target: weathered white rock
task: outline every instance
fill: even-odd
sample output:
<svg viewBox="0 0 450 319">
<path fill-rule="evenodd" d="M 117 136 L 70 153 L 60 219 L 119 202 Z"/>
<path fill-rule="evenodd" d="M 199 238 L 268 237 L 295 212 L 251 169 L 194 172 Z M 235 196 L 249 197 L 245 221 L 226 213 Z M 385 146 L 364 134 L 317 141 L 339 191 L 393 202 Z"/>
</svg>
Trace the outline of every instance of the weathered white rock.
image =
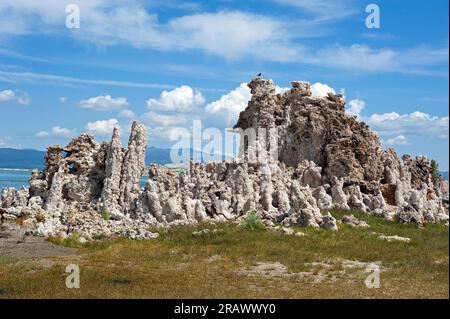
<svg viewBox="0 0 450 319">
<path fill-rule="evenodd" d="M 334 207 L 341 209 L 350 209 L 350 208 L 347 202 L 347 198 L 343 190 L 343 180 L 338 179 L 337 177 L 333 177 L 332 181 L 333 185 L 331 188 L 331 194 Z"/>
<path fill-rule="evenodd" d="M 124 156 L 122 170 L 120 185 L 120 191 L 119 204 L 125 214 L 129 214 L 133 212 L 135 208 L 135 201 L 138 197 L 140 192 L 140 180 L 144 172 L 145 166 L 145 153 L 147 145 L 147 135 L 145 126 L 135 121 L 132 125 L 131 132 L 128 144 L 128 148 Z"/>
<path fill-rule="evenodd" d="M 328 212 L 324 217 L 323 215 L 321 226 L 323 228 L 329 230 L 337 231 L 338 229 L 337 222 L 335 218 Z"/>
<path fill-rule="evenodd" d="M 257 78 L 249 83 L 253 98 L 240 116 L 234 129 L 245 135 L 245 130 L 255 129 L 255 139 L 249 141 L 242 137 L 241 157 L 228 161 L 205 163 L 191 163 L 185 171 L 178 173 L 159 165 L 152 165 L 149 171 L 149 179 L 144 189 L 139 186 L 145 168 L 146 128 L 138 122 L 133 123 L 127 149 L 122 148 L 118 129 L 114 130 L 111 142 L 98 144 L 90 134 L 84 134 L 73 139 L 66 147 L 49 146 L 45 159 L 45 170 L 32 170 L 29 188 L 3 190 L 0 197 L 0 214 L 3 219 L 25 215 L 30 217 L 29 227 L 35 227 L 37 233 L 44 235 L 78 233 L 89 241 L 99 234 L 107 236 L 125 236 L 137 239 L 152 238 L 156 235 L 147 230 L 152 226 L 165 227 L 197 223 L 201 221 L 240 221 L 254 210 L 268 228 L 287 227 L 298 225 L 337 230 L 336 220 L 329 213 L 324 215 L 320 210 L 352 208 L 393 220 L 396 215 L 401 222 L 413 222 L 420 225 L 448 221 L 448 183 L 442 179 L 432 179 L 432 168 L 427 158 L 418 155 L 414 160 L 407 154 L 400 160 L 393 149 L 383 151 L 378 137 L 366 124 L 345 113 L 345 101 L 342 95 L 329 94 L 325 97 L 312 96 L 309 83 L 294 81 L 291 89 L 282 94 L 276 93 L 274 81 Z M 365 225 L 351 217 L 341 222 L 355 225 Z M 113 219 L 104 221 L 100 214 L 106 210 Z M 269 156 L 274 147 L 278 149 L 278 159 Z M 44 216 L 46 221 L 38 221 L 38 216 Z"/>
<path fill-rule="evenodd" d="M 389 242 L 393 241 L 410 242 L 411 239 L 406 237 L 402 237 L 397 235 L 389 236 L 384 235 L 380 235 L 378 238 L 381 240 L 385 240 Z"/>
<path fill-rule="evenodd" d="M 342 224 L 351 225 L 349 226 L 356 227 L 366 228 L 370 226 L 364 221 L 361 221 L 356 218 L 353 214 L 349 215 L 344 215 L 342 219 L 341 220 Z"/>
<path fill-rule="evenodd" d="M 119 203 L 119 199 L 121 192 L 120 188 L 123 159 L 123 153 L 120 135 L 118 128 L 114 128 L 112 139 L 107 150 L 105 166 L 105 175 L 104 184 L 101 196 L 104 209 L 110 213 L 114 219 L 120 219 L 123 217 Z"/>
</svg>

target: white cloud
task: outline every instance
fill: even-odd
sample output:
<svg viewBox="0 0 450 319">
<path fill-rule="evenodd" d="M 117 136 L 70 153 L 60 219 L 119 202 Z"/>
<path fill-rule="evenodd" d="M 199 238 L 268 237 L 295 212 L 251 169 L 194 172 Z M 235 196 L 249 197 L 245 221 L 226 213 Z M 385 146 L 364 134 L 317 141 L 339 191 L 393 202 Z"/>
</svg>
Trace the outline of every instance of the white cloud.
<svg viewBox="0 0 450 319">
<path fill-rule="evenodd" d="M 80 0 L 76 2 L 82 9 L 81 28 L 71 34 L 76 38 L 99 45 L 129 44 L 136 47 L 144 47 L 162 50 L 175 50 L 198 49 L 230 59 L 251 55 L 273 60 L 291 58 L 298 52 L 289 42 L 287 29 L 284 23 L 266 16 L 237 11 L 209 12 L 174 17 L 165 23 L 160 22 L 157 15 L 150 13 L 141 0 L 129 0 L 122 2 L 102 0 Z M 49 1 L 42 3 L 37 3 L 32 0 L 3 0 L 0 4 L 0 34 L 23 35 L 35 32 L 57 32 L 61 29 L 61 22 L 66 18 L 65 7 L 71 1 Z"/>
<path fill-rule="evenodd" d="M 35 135 L 38 137 L 42 138 L 50 136 L 50 133 L 47 131 L 40 131 Z"/>
<path fill-rule="evenodd" d="M 435 73 L 426 70 L 426 67 L 445 64 L 448 64 L 448 60 L 449 48 L 432 48 L 423 46 L 401 51 L 395 50 L 388 48 L 374 49 L 366 45 L 354 44 L 348 47 L 338 45 L 322 48 L 316 51 L 309 51 L 304 58 L 305 63 L 310 64 L 353 71 L 384 72 L 395 72 L 419 74 L 439 75 L 442 76 L 446 74 Z"/>
<path fill-rule="evenodd" d="M 400 135 L 408 134 L 413 135 L 426 135 L 441 138 L 449 138 L 449 116 L 440 117 L 417 111 L 409 114 L 399 114 L 395 112 L 380 114 L 375 114 L 363 119 L 369 124 L 371 128 L 377 131 L 381 134 Z"/>
<path fill-rule="evenodd" d="M 398 145 L 410 145 L 407 138 L 403 135 L 400 135 L 393 138 L 388 139 L 386 142 L 387 145 L 393 145 L 391 146 Z"/>
<path fill-rule="evenodd" d="M 65 103 L 68 99 L 67 97 L 61 96 L 59 99 L 61 103 Z"/>
<path fill-rule="evenodd" d="M 125 109 L 125 110 L 120 111 L 118 115 L 119 118 L 132 119 L 134 119 L 136 116 L 134 112 L 130 110 Z"/>
<path fill-rule="evenodd" d="M 82 8 L 82 27 L 76 32 L 68 33 L 78 39 L 100 45 L 121 45 L 126 44 L 141 48 L 150 48 L 162 51 L 200 50 L 208 54 L 213 54 L 229 59 L 235 59 L 252 57 L 262 60 L 296 63 L 356 71 L 385 72 L 396 72 L 448 76 L 448 72 L 437 72 L 427 68 L 448 63 L 448 47 L 434 48 L 423 46 L 408 49 L 372 48 L 366 45 L 355 43 L 349 46 L 336 45 L 316 48 L 306 46 L 298 40 L 313 36 L 322 36 L 329 28 L 322 28 L 326 24 L 335 23 L 358 10 L 357 6 L 343 0 L 328 0 L 324 1 L 308 0 L 271 0 L 276 2 L 300 8 L 302 15 L 297 21 L 289 21 L 285 19 L 239 11 L 206 12 L 174 17 L 165 22 L 161 22 L 156 14 L 150 13 L 148 7 L 139 0 L 129 0 L 121 2 L 102 0 L 78 0 L 77 4 Z M 69 0 L 37 2 L 33 0 L 2 0 L 0 4 L 0 34 L 11 34 L 16 35 L 33 33 L 37 30 L 41 33 L 56 33 L 61 30 L 68 31 L 60 27 L 66 16 L 64 9 Z"/>
<path fill-rule="evenodd" d="M 172 115 L 160 114 L 152 111 L 146 113 L 142 116 L 143 120 L 147 122 L 155 123 L 162 126 L 170 126 L 181 125 L 186 124 L 187 120 L 186 116 L 180 115 Z"/>
<path fill-rule="evenodd" d="M 66 76 L 51 74 L 28 72 L 13 72 L 0 70 L 0 78 L 4 81 L 8 80 L 10 82 L 41 83 L 49 83 L 59 85 L 73 86 L 76 85 L 97 85 L 104 86 L 125 87 L 130 88 L 153 89 L 169 89 L 175 87 L 172 85 L 149 83 L 143 83 L 112 80 L 96 79 L 85 79 Z"/>
<path fill-rule="evenodd" d="M 6 90 L 0 91 L 0 102 L 2 102 L 11 101 L 15 99 L 15 92 L 11 90 L 7 89 L 9 90 Z"/>
<path fill-rule="evenodd" d="M 37 137 L 42 138 L 51 137 L 68 138 L 72 137 L 75 135 L 76 131 L 58 126 L 54 126 L 49 133 L 49 131 L 39 131 L 36 135 Z"/>
<path fill-rule="evenodd" d="M 166 37 L 171 42 L 167 44 L 175 49 L 200 49 L 206 52 L 222 56 L 228 59 L 236 59 L 245 56 L 254 56 L 268 60 L 281 61 L 286 61 L 294 58 L 299 55 L 300 47 L 291 43 L 290 36 L 286 25 L 282 22 L 266 16 L 247 13 L 236 11 L 231 12 L 204 13 L 181 17 L 171 20 L 168 24 Z"/>
<path fill-rule="evenodd" d="M 0 102 L 9 102 L 11 101 L 19 104 L 26 105 L 30 104 L 31 100 L 26 92 L 19 91 L 17 90 L 13 91 L 13 90 L 8 89 L 6 90 L 0 91 Z"/>
<path fill-rule="evenodd" d="M 311 91 L 314 96 L 323 96 L 321 97 L 327 96 L 328 93 L 331 93 L 336 94 L 335 90 L 331 87 L 326 84 L 325 84 L 318 82 L 311 85 Z"/>
<path fill-rule="evenodd" d="M 186 129 L 181 127 L 164 127 L 158 126 L 156 127 L 152 127 L 148 129 L 151 138 L 158 138 L 169 141 L 177 141 L 179 137 L 178 135 L 186 132 Z"/>
<path fill-rule="evenodd" d="M 238 118 L 240 112 L 244 110 L 247 106 L 248 102 L 251 98 L 250 90 L 247 85 L 247 83 L 242 83 L 239 87 L 222 96 L 219 100 L 209 103 L 205 108 L 205 112 L 216 115 L 221 118 L 225 125 L 234 125 Z"/>
<path fill-rule="evenodd" d="M 100 136 L 106 136 L 111 135 L 115 127 L 119 128 L 120 130 L 120 126 L 118 120 L 114 118 L 107 120 L 100 120 L 93 122 L 88 122 L 85 127 L 89 132 Z"/>
<path fill-rule="evenodd" d="M 111 95 L 99 95 L 101 96 L 92 97 L 88 99 L 84 100 L 81 100 L 80 103 L 81 107 L 99 110 L 108 110 L 115 109 L 128 105 L 127 99 L 124 97 L 112 98 Z"/>
<path fill-rule="evenodd" d="M 290 87 L 281 87 L 277 85 L 275 87 L 275 92 L 278 94 L 283 94 L 287 91 L 291 89 Z"/>
<path fill-rule="evenodd" d="M 52 133 L 56 136 L 65 137 L 69 137 L 73 135 L 73 131 L 66 128 L 58 127 L 60 126 L 56 126 L 52 128 Z"/>
<path fill-rule="evenodd" d="M 201 92 L 197 91 L 186 85 L 183 85 L 170 91 L 165 90 L 161 93 L 159 98 L 155 99 L 151 98 L 146 101 L 147 106 L 151 110 L 174 111 L 183 112 L 187 112 L 191 111 L 196 107 L 204 103 L 205 100 Z"/>
<path fill-rule="evenodd" d="M 312 14 L 314 17 L 314 21 L 322 22 L 330 20 L 336 21 L 337 19 L 341 19 L 346 17 L 356 12 L 348 6 L 350 2 L 343 0 L 277 0 L 271 0 L 274 2 L 294 7 L 300 9 L 302 13 L 306 12 Z"/>
<path fill-rule="evenodd" d="M 346 114 L 353 115 L 359 117 L 360 117 L 361 113 L 363 110 L 365 106 L 365 102 L 362 100 L 358 99 L 354 99 L 349 102 L 349 106 L 346 111 L 348 113 Z"/>
</svg>

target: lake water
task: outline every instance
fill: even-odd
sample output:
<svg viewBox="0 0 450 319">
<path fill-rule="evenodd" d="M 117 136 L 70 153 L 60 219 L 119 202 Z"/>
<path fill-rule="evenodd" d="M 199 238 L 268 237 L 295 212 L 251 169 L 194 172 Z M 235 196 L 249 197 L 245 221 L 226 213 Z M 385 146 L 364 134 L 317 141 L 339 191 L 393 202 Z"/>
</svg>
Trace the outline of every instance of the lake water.
<svg viewBox="0 0 450 319">
<path fill-rule="evenodd" d="M 21 188 L 23 186 L 28 186 L 28 181 L 31 175 L 31 171 L 26 171 L 4 170 L 0 170 L 0 191 L 4 188 L 11 187 L 13 187 L 17 189 Z M 148 178 L 148 177 L 144 176 L 141 180 L 141 187 L 144 187 L 145 184 Z"/>
<path fill-rule="evenodd" d="M 31 171 L 26 171 L 4 170 L 0 170 L 0 191 L 4 188 L 11 187 L 18 189 L 24 186 L 28 186 L 28 181 L 31 175 Z M 145 187 L 144 186 L 148 178 L 147 176 L 143 176 L 141 180 L 141 187 Z M 443 172 L 444 178 L 448 180 L 448 172 Z"/>
<path fill-rule="evenodd" d="M 28 184 L 28 179 L 29 179 L 31 175 L 31 171 L 22 171 L 4 170 L 0 170 L 0 190 L 4 188 L 11 187 L 13 187 L 17 189 L 21 188 L 23 186 L 27 186 Z"/>
</svg>

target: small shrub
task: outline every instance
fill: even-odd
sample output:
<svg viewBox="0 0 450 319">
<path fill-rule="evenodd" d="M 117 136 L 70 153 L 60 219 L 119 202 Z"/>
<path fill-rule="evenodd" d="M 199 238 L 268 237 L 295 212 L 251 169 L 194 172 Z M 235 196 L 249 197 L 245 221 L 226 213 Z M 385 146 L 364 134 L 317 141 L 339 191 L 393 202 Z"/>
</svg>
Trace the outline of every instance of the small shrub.
<svg viewBox="0 0 450 319">
<path fill-rule="evenodd" d="M 50 236 L 47 238 L 47 242 L 48 241 L 54 244 L 58 245 L 62 245 L 63 243 L 63 239 L 59 236 Z"/>
<path fill-rule="evenodd" d="M 93 239 L 96 240 L 102 240 L 106 238 L 107 237 L 103 234 L 98 234 L 94 235 Z"/>
<path fill-rule="evenodd" d="M 63 245 L 69 247 L 78 247 L 82 246 L 81 240 L 80 242 L 81 236 L 77 233 L 72 233 L 72 234 L 63 239 L 62 242 Z"/>
<path fill-rule="evenodd" d="M 110 214 L 107 210 L 103 210 L 101 213 L 101 216 L 103 220 L 107 220 L 106 221 L 111 219 L 111 215 Z"/>
<path fill-rule="evenodd" d="M 16 217 L 15 223 L 18 225 L 23 226 L 24 222 L 26 219 L 26 217 L 22 216 L 17 218 Z"/>
<path fill-rule="evenodd" d="M 261 219 L 254 210 L 253 212 L 249 213 L 246 218 L 245 218 L 241 224 L 241 227 L 244 229 L 252 231 L 264 229 L 265 227 Z"/>
<path fill-rule="evenodd" d="M 434 185 L 437 181 L 439 177 L 438 169 L 439 167 L 438 162 L 437 164 L 436 160 L 432 159 L 430 164 L 431 168 L 431 178 Z"/>
<path fill-rule="evenodd" d="M 45 216 L 41 213 L 37 213 L 35 216 L 36 221 L 39 222 L 45 222 Z"/>
</svg>

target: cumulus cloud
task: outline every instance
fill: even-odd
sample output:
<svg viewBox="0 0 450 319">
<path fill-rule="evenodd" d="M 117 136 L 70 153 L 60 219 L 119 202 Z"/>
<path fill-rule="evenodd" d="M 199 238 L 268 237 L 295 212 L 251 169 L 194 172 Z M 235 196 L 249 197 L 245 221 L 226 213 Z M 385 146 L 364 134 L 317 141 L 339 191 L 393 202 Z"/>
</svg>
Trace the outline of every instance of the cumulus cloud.
<svg viewBox="0 0 450 319">
<path fill-rule="evenodd" d="M 386 142 L 387 145 L 395 146 L 396 145 L 410 145 L 407 138 L 403 135 L 398 135 L 398 136 L 388 139 Z"/>
<path fill-rule="evenodd" d="M 327 96 L 328 93 L 331 93 L 336 94 L 336 91 L 331 87 L 326 84 L 325 84 L 318 82 L 311 85 L 311 91 L 314 96 L 323 96 L 321 97 Z"/>
<path fill-rule="evenodd" d="M 81 107 L 99 110 L 108 110 L 115 109 L 128 105 L 127 99 L 124 97 L 112 98 L 111 95 L 99 95 L 101 96 L 92 97 L 85 100 L 81 100 L 80 103 Z"/>
<path fill-rule="evenodd" d="M 381 134 L 400 135 L 410 134 L 414 135 L 418 134 L 431 136 L 441 138 L 449 138 L 449 117 L 447 116 L 442 117 L 438 116 L 433 116 L 429 114 L 418 111 L 408 114 L 399 114 L 395 112 L 380 114 L 375 114 L 363 119 L 369 124 L 371 128 L 377 131 Z"/>
<path fill-rule="evenodd" d="M 365 102 L 362 100 L 358 99 L 354 99 L 349 102 L 347 110 L 346 109 L 347 114 L 352 115 L 359 117 L 360 117 L 361 113 L 363 110 L 365 106 Z"/>
<path fill-rule="evenodd" d="M 251 94 L 249 89 L 246 83 L 242 83 L 240 86 L 226 94 L 222 95 L 220 99 L 206 105 L 205 110 L 208 114 L 214 114 L 220 116 L 220 118 L 224 120 L 224 124 L 229 125 L 233 125 L 237 120 L 240 112 L 244 110 L 247 106 L 248 102 L 251 98 Z"/>
<path fill-rule="evenodd" d="M 50 131 L 39 131 L 36 135 L 36 136 L 41 138 L 52 137 L 57 137 L 68 138 L 73 137 L 76 133 L 76 131 L 72 129 L 69 129 L 58 126 L 54 126 Z"/>
<path fill-rule="evenodd" d="M 0 102 L 14 102 L 19 104 L 26 105 L 30 104 L 31 100 L 26 92 L 24 92 L 16 90 L 6 89 L 8 90 L 4 90 L 0 91 Z"/>
<path fill-rule="evenodd" d="M 142 117 L 145 122 L 148 122 L 155 123 L 162 126 L 171 126 L 182 125 L 186 123 L 187 122 L 187 118 L 185 116 L 181 115 L 170 115 L 162 114 L 151 111 L 144 114 Z"/>
<path fill-rule="evenodd" d="M 125 109 L 127 110 L 123 110 L 118 113 L 118 117 L 120 118 L 129 119 L 134 119 L 136 116 L 134 112 L 130 110 Z"/>
<path fill-rule="evenodd" d="M 183 85 L 170 91 L 164 90 L 160 95 L 158 99 L 151 98 L 146 101 L 147 107 L 151 110 L 171 111 L 186 112 L 192 111 L 192 109 L 204 103 L 205 100 L 201 92 L 194 90 L 189 86 Z"/>
<path fill-rule="evenodd" d="M 179 139 L 179 135 L 182 134 L 186 133 L 186 129 L 181 127 L 171 127 L 155 126 L 157 127 L 152 127 L 148 128 L 149 133 L 151 138 L 158 138 L 163 140 L 172 141 L 176 141 Z"/>
<path fill-rule="evenodd" d="M 281 87 L 277 85 L 275 87 L 275 92 L 278 94 L 282 94 L 291 89 L 290 87 Z"/>
<path fill-rule="evenodd" d="M 93 122 L 88 122 L 85 127 L 90 133 L 101 136 L 107 136 L 111 135 L 115 127 L 119 128 L 120 130 L 120 126 L 118 120 L 114 118 L 107 120 L 100 120 Z"/>
</svg>

